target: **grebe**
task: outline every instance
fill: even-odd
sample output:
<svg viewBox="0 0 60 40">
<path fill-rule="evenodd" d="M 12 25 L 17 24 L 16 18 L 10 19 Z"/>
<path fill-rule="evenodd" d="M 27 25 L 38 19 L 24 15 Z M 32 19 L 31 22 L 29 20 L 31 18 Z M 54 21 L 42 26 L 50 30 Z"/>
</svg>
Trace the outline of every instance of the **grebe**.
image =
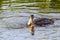
<svg viewBox="0 0 60 40">
<path fill-rule="evenodd" d="M 40 27 L 47 25 L 55 23 L 54 22 L 54 20 L 53 19 L 45 18 L 40 18 L 34 19 L 34 15 L 30 15 L 30 18 L 27 25 L 29 26 L 33 24 L 33 25 L 42 26 Z"/>
</svg>

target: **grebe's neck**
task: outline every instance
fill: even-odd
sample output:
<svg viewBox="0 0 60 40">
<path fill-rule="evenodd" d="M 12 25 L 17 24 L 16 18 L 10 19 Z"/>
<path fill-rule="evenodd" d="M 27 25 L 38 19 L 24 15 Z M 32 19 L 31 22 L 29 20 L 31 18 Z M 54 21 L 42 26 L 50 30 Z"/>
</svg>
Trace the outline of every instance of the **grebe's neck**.
<svg viewBox="0 0 60 40">
<path fill-rule="evenodd" d="M 33 18 L 30 17 L 29 22 L 28 20 L 28 25 L 32 24 L 33 22 Z"/>
<path fill-rule="evenodd" d="M 30 17 L 30 22 L 33 23 L 33 17 Z"/>
</svg>

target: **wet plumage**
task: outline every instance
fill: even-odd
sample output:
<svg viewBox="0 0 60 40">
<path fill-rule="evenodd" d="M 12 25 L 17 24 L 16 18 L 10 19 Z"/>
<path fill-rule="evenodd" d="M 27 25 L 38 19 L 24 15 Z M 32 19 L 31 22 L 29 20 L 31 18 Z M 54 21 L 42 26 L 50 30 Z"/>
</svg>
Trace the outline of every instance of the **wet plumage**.
<svg viewBox="0 0 60 40">
<path fill-rule="evenodd" d="M 37 18 L 39 19 L 34 19 L 33 21 L 35 25 L 41 26 L 46 25 L 53 24 L 55 22 L 51 19 L 45 18 Z"/>
</svg>

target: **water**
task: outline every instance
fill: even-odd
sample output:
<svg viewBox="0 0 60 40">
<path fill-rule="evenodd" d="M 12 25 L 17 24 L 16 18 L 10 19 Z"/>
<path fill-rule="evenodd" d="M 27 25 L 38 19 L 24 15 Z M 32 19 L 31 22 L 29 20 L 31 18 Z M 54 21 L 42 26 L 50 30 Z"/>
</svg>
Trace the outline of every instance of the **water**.
<svg viewBox="0 0 60 40">
<path fill-rule="evenodd" d="M 28 5 L 36 5 L 37 3 L 34 2 L 33 3 L 28 3 L 28 4 L 27 3 L 21 3 L 22 4 L 12 3 L 12 5 L 11 6 L 8 6 L 8 4 L 3 4 L 2 8 L 3 8 L 3 10 L 0 10 L 0 40 L 60 40 L 60 31 L 59 30 L 60 30 L 60 20 L 56 20 L 55 18 L 58 18 L 59 19 L 60 18 L 60 14 L 58 13 L 60 10 L 57 11 L 56 10 L 48 9 L 47 11 L 45 8 L 44 10 L 38 10 L 39 9 L 38 7 L 33 7 L 33 6 L 30 7 L 27 7 Z M 31 35 L 30 30 L 29 28 L 26 28 L 26 23 L 28 22 L 29 18 L 30 15 L 33 14 L 35 17 L 46 17 L 46 18 L 54 18 L 54 20 L 55 21 L 53 25 L 49 25 L 45 27 L 35 27 L 35 35 L 33 36 Z M 57 12 L 57 13 L 49 13 L 48 15 L 47 13 L 44 13 L 44 10 L 49 12 L 49 10 L 50 10 L 51 12 Z M 52 11 L 51 10 L 52 10 Z"/>
</svg>

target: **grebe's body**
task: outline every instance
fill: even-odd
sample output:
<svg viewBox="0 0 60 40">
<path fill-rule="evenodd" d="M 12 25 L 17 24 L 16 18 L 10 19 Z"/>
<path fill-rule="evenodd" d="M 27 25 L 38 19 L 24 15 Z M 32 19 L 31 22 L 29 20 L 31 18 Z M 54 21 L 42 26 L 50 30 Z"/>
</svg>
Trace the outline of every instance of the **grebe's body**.
<svg viewBox="0 0 60 40">
<path fill-rule="evenodd" d="M 37 18 L 39 19 L 34 19 L 33 21 L 35 25 L 42 26 L 52 24 L 55 22 L 51 19 L 45 18 Z"/>
</svg>

